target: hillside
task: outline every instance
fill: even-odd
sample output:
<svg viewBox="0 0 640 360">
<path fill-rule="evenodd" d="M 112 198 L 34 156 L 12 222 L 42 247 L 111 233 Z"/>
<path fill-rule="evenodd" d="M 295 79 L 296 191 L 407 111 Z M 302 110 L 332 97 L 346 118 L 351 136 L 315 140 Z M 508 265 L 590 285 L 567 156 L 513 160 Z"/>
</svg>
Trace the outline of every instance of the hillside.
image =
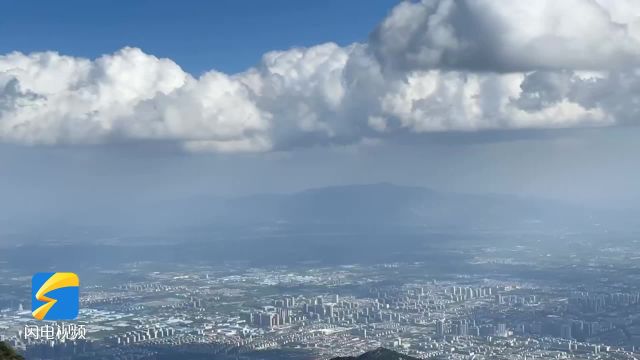
<svg viewBox="0 0 640 360">
<path fill-rule="evenodd" d="M 204 223 L 280 224 L 373 225 L 444 227 L 469 228 L 517 228 L 543 226 L 547 228 L 554 227 L 580 226 L 588 223 L 591 216 L 586 210 L 553 201 L 494 194 L 473 194 L 442 192 L 420 187 L 401 186 L 385 183 L 375 184 L 339 186 L 312 189 L 290 194 L 275 194 L 257 195 L 226 199 L 195 200 L 182 206 L 181 214 Z"/>
<path fill-rule="evenodd" d="M 0 360 L 23 360 L 23 357 L 17 354 L 13 349 L 3 342 L 0 342 Z"/>
<path fill-rule="evenodd" d="M 331 360 L 417 360 L 419 359 L 410 356 L 404 355 L 394 351 L 383 348 L 378 348 L 378 349 L 368 352 L 356 357 L 338 357 Z"/>
</svg>

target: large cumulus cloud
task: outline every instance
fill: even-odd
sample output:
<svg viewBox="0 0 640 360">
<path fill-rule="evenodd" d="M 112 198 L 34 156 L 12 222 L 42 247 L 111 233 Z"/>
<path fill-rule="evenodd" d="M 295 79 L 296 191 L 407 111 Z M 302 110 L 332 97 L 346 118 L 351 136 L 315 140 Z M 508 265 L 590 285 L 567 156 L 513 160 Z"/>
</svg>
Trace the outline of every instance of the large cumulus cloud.
<svg viewBox="0 0 640 360">
<path fill-rule="evenodd" d="M 372 35 L 371 46 L 378 59 L 387 66 L 406 71 L 435 68 L 498 71 L 527 71 L 535 69 L 571 69 L 582 70 L 605 69 L 620 66 L 640 64 L 640 41 L 639 2 L 632 0 L 538 0 L 534 1 L 518 0 L 425 0 L 418 3 L 405 2 L 396 7 Z"/>
<path fill-rule="evenodd" d="M 640 2 L 633 0 L 515 0 L 427 0 L 400 3 L 364 43 L 341 47 L 332 43 L 267 53 L 258 65 L 239 74 L 226 74 L 212 70 L 195 79 L 169 59 L 159 59 L 134 47 L 92 60 L 50 52 L 26 54 L 12 53 L 0 56 L 0 141 L 27 144 L 90 144 L 117 141 L 159 140 L 177 142 L 189 151 L 220 152 L 259 151 L 321 145 L 358 143 L 368 139 L 407 133 L 615 125 L 637 123 L 640 108 Z"/>
</svg>

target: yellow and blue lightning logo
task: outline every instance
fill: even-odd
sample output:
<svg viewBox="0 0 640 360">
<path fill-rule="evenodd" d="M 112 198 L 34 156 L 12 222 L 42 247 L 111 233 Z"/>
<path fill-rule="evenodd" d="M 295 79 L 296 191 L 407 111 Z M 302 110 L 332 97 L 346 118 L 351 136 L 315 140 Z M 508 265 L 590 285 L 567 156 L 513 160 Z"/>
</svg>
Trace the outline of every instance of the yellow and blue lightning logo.
<svg viewBox="0 0 640 360">
<path fill-rule="evenodd" d="M 64 272 L 36 273 L 32 278 L 32 313 L 33 317 L 39 320 L 72 320 L 77 318 L 79 307 L 79 277 L 74 273 Z"/>
</svg>

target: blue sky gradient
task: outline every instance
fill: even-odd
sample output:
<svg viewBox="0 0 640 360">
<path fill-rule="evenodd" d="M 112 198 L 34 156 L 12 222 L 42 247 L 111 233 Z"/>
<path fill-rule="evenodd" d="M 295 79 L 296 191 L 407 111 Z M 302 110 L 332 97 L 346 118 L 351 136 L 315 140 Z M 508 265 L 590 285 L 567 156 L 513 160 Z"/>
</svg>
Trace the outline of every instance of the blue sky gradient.
<svg viewBox="0 0 640 360">
<path fill-rule="evenodd" d="M 126 46 L 139 47 L 147 53 L 172 59 L 185 70 L 195 75 L 211 69 L 232 73 L 242 71 L 258 62 L 263 53 L 273 50 L 282 50 L 299 46 L 311 46 L 330 41 L 343 45 L 366 40 L 368 35 L 398 1 L 394 0 L 325 0 L 317 2 L 290 0 L 262 1 L 234 0 L 204 1 L 87 1 L 75 0 L 62 2 L 48 1 L 16 1 L 4 2 L 3 15 L 0 21 L 0 54 L 15 51 L 26 52 L 54 50 L 67 55 L 93 58 L 116 51 Z"/>
</svg>

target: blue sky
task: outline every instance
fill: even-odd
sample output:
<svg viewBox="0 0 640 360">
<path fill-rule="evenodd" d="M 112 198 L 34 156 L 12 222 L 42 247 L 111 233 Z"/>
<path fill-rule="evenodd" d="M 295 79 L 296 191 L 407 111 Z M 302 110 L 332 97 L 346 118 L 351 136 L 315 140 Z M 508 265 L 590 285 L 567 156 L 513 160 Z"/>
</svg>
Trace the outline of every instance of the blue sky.
<svg viewBox="0 0 640 360">
<path fill-rule="evenodd" d="M 310 46 L 331 41 L 343 45 L 366 40 L 368 35 L 398 1 L 394 0 L 334 0 L 312 1 L 289 0 L 259 1 L 236 0 L 192 1 L 143 0 L 139 1 L 25 1 L 12 0 L 4 2 L 0 24 L 0 53 L 54 50 L 64 54 L 92 58 L 115 51 L 126 46 L 138 47 L 147 53 L 172 59 L 187 71 L 196 75 L 206 70 L 215 69 L 226 72 L 238 72 L 256 64 L 264 53 L 273 50 L 282 50 L 297 46 Z"/>
</svg>

